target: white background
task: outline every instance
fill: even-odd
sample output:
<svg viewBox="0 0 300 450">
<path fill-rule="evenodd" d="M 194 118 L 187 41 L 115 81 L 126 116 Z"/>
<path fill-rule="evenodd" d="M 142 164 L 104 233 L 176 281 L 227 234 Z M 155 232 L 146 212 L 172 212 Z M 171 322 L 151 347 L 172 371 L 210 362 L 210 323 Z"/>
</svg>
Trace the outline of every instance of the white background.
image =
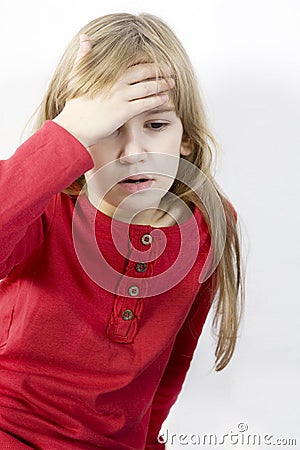
<svg viewBox="0 0 300 450">
<path fill-rule="evenodd" d="M 136 13 L 144 11 L 159 15 L 169 23 L 181 39 L 193 62 L 198 75 L 211 127 L 222 148 L 218 161 L 216 178 L 238 211 L 244 230 L 247 265 L 246 309 L 239 342 L 233 360 L 224 371 L 217 373 L 212 370 L 215 343 L 210 332 L 211 316 L 207 322 L 183 390 L 163 428 L 170 433 L 178 433 L 173 445 L 168 440 L 168 448 L 178 450 L 185 448 L 210 448 L 192 445 L 191 435 L 184 440 L 185 444 L 179 442 L 179 433 L 214 433 L 221 439 L 223 433 L 238 432 L 237 426 L 241 421 L 248 425 L 248 433 L 272 434 L 277 438 L 297 438 L 297 448 L 300 448 L 299 367 L 299 309 L 300 247 L 299 241 L 300 220 L 297 178 L 299 173 L 300 131 L 300 87 L 299 42 L 300 6 L 297 0 L 263 0 L 241 1 L 235 0 L 161 1 L 95 1 L 61 0 L 25 1 L 10 0 L 0 5 L 1 117 L 0 127 L 1 157 L 6 159 L 18 145 L 23 128 L 40 101 L 59 58 L 67 44 L 78 29 L 90 20 L 107 13 L 124 11 Z M 214 447 L 228 450 L 248 448 L 271 448 L 265 445 L 247 446 L 241 443 L 234 445 L 228 442 L 223 445 Z"/>
</svg>

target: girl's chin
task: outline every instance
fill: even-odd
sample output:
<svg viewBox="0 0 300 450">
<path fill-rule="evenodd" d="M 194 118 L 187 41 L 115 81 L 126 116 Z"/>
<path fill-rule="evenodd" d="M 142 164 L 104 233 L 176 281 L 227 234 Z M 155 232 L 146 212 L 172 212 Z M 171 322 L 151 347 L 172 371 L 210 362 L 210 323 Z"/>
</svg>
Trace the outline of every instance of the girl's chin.
<svg viewBox="0 0 300 450">
<path fill-rule="evenodd" d="M 106 214 L 112 216 L 116 217 L 131 218 L 138 214 L 142 214 L 147 211 L 147 215 L 149 212 L 149 210 L 157 209 L 163 196 L 163 192 L 157 190 L 149 192 L 145 196 L 145 191 L 137 191 L 136 195 L 130 195 L 126 196 L 119 201 L 116 201 L 116 199 L 108 197 L 101 203 L 100 210 Z"/>
</svg>

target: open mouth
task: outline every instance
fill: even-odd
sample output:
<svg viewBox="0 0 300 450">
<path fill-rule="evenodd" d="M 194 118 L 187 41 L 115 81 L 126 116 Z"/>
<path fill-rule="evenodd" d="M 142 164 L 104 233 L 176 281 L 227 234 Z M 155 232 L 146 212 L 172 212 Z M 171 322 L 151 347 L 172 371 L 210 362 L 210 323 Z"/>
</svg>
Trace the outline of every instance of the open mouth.
<svg viewBox="0 0 300 450">
<path fill-rule="evenodd" d="M 130 183 L 134 184 L 145 183 L 151 181 L 153 181 L 154 180 L 148 177 L 137 175 L 126 178 L 119 183 Z"/>
<path fill-rule="evenodd" d="M 125 190 L 129 192 L 133 192 L 150 188 L 152 185 L 154 181 L 153 179 L 144 175 L 135 175 L 126 178 L 119 182 L 119 186 L 120 184 Z"/>
<path fill-rule="evenodd" d="M 130 179 L 123 180 L 122 183 L 132 183 L 137 184 L 147 182 L 150 180 L 148 178 L 144 178 L 134 179 L 128 178 Z"/>
</svg>

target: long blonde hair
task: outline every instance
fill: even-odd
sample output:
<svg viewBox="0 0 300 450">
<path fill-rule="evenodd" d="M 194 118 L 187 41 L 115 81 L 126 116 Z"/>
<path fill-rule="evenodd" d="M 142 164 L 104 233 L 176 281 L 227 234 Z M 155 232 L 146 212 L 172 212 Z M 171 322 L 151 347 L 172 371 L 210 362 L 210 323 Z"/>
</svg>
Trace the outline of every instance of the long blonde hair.
<svg viewBox="0 0 300 450">
<path fill-rule="evenodd" d="M 61 112 L 67 100 L 84 94 L 94 96 L 105 88 L 111 87 L 118 78 L 132 65 L 147 62 L 155 63 L 159 74 L 165 75 L 166 67 L 170 69 L 175 81 L 175 87 L 172 91 L 172 99 L 178 116 L 182 122 L 184 132 L 183 138 L 191 143 L 193 150 L 190 156 L 184 157 L 202 171 L 210 182 L 224 209 L 226 220 L 226 236 L 223 252 L 214 274 L 214 285 L 211 302 L 214 300 L 215 310 L 213 321 L 213 328 L 218 338 L 215 353 L 215 369 L 219 371 L 226 367 L 232 356 L 235 348 L 243 309 L 243 283 L 239 233 L 234 210 L 212 177 L 213 148 L 216 148 L 214 139 L 208 129 L 196 78 L 190 60 L 178 38 L 165 22 L 158 17 L 145 13 L 138 15 L 121 13 L 107 15 L 94 20 L 82 28 L 73 38 L 62 57 L 50 83 L 48 90 L 39 108 L 35 128 L 40 128 L 45 121 L 53 119 Z M 190 206 L 194 204 L 202 211 L 210 230 L 211 226 L 207 209 L 191 189 L 177 179 L 170 190 L 180 197 Z M 88 35 L 92 44 L 91 52 L 84 57 L 74 69 L 74 63 L 78 49 L 80 33 Z M 86 179 L 82 176 L 67 189 L 67 193 L 73 194 L 80 191 Z"/>
</svg>

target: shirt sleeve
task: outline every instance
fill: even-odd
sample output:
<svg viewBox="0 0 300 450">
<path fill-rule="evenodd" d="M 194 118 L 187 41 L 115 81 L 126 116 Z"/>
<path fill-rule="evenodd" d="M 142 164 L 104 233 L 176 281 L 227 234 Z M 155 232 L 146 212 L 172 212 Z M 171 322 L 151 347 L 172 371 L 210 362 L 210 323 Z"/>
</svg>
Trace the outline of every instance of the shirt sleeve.
<svg viewBox="0 0 300 450">
<path fill-rule="evenodd" d="M 0 161 L 0 279 L 8 275 L 15 265 L 20 264 L 42 241 L 49 220 L 45 211 L 48 205 L 48 212 L 54 209 L 54 196 L 65 189 L 85 172 L 93 167 L 93 161 L 87 150 L 79 141 L 63 128 L 51 121 L 46 121 L 42 127 L 19 147 L 12 157 L 6 160 Z"/>
<path fill-rule="evenodd" d="M 191 309 L 187 317 L 176 338 L 171 355 L 156 393 L 153 400 L 148 430 L 147 440 L 145 450 L 165 449 L 165 445 L 157 440 L 161 427 L 167 417 L 172 406 L 175 402 L 180 392 L 188 370 L 190 366 L 195 349 L 214 297 L 213 280 L 214 274 L 202 284 Z"/>
</svg>

